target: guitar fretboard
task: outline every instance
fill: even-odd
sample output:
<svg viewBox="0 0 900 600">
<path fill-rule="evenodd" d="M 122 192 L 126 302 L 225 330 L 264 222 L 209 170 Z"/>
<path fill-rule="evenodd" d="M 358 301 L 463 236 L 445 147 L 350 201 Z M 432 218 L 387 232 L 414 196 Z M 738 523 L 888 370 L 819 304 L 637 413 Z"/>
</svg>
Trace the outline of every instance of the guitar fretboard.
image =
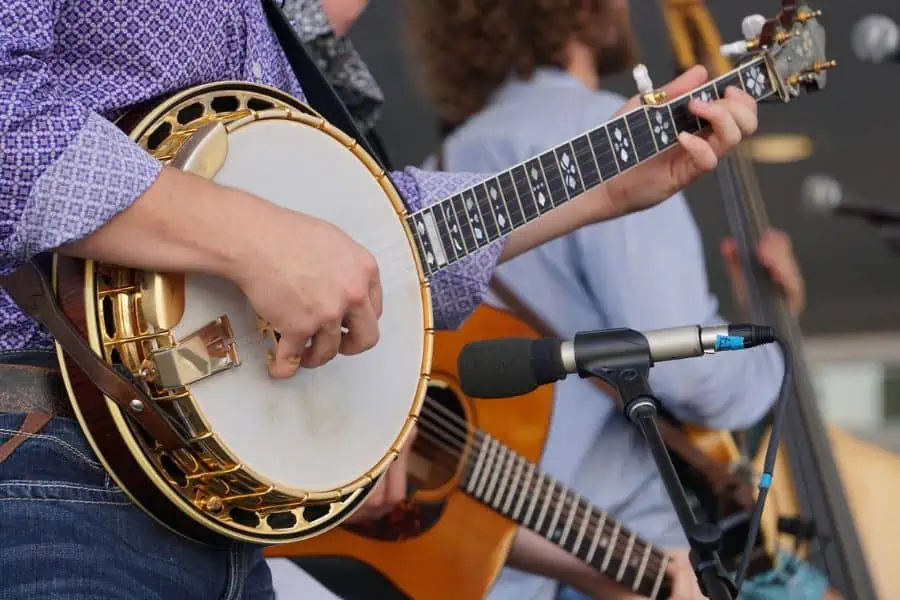
<svg viewBox="0 0 900 600">
<path fill-rule="evenodd" d="M 652 600 L 669 597 L 670 583 L 665 573 L 669 559 L 666 554 L 643 541 L 616 521 L 540 470 L 532 463 L 490 436 L 483 434 L 468 463 L 460 485 L 471 496 L 509 518 L 551 541 L 619 583 Z"/>
<path fill-rule="evenodd" d="M 640 107 L 597 128 L 570 140 L 407 217 L 408 222 L 416 237 L 417 246 L 426 276 L 430 276 L 586 191 L 609 180 L 675 145 L 680 132 L 696 133 L 708 125 L 689 112 L 687 105 L 692 98 L 709 101 L 723 97 L 727 87 L 735 85 L 759 102 L 775 93 L 763 58 L 759 57 L 689 93 L 661 105 Z"/>
</svg>

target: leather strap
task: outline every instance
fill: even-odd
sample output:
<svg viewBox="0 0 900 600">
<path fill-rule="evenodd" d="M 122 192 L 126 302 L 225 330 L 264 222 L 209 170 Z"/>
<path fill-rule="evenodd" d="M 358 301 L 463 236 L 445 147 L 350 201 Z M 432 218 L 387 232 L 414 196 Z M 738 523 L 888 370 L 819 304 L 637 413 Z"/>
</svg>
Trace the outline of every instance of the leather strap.
<svg viewBox="0 0 900 600">
<path fill-rule="evenodd" d="M 665 418 L 657 420 L 662 437 L 668 448 L 693 468 L 703 474 L 711 488 L 717 494 L 731 487 L 735 501 L 745 506 L 751 506 L 753 502 L 752 490 L 743 479 L 731 473 L 718 462 L 707 455 L 694 445 L 684 432 Z M 556 338 L 561 337 L 549 324 L 531 309 L 509 288 L 495 275 L 489 285 L 496 295 L 507 307 L 541 336 Z M 597 377 L 588 380 L 602 393 L 612 398 L 617 398 L 619 393 L 611 386 Z"/>
<path fill-rule="evenodd" d="M 32 435 L 37 433 L 52 419 L 52 415 L 45 413 L 33 412 L 27 414 L 22 424 L 16 434 L 0 445 L 0 463 L 2 463 L 25 441 Z"/>
<path fill-rule="evenodd" d="M 23 413 L 38 412 L 73 418 L 74 414 L 58 369 L 39 366 L 18 364 L 0 364 L 0 413 Z"/>
<path fill-rule="evenodd" d="M 309 54 L 285 15 L 273 0 L 265 0 L 263 4 L 270 26 L 274 32 L 310 105 L 324 117 L 330 124 L 335 126 L 354 139 L 378 162 L 382 169 L 387 171 L 389 167 L 387 156 L 380 139 L 373 133 L 369 138 L 362 134 L 346 107 Z M 378 151 L 373 147 L 373 143 L 378 147 Z"/>
<path fill-rule="evenodd" d="M 51 289 L 47 278 L 35 263 L 30 261 L 6 277 L 0 277 L 0 283 L 20 309 L 48 330 L 65 350 L 68 355 L 93 383 L 165 449 L 170 450 L 187 446 L 185 440 L 172 426 L 146 393 L 99 357 L 91 348 L 64 313 Z"/>
</svg>

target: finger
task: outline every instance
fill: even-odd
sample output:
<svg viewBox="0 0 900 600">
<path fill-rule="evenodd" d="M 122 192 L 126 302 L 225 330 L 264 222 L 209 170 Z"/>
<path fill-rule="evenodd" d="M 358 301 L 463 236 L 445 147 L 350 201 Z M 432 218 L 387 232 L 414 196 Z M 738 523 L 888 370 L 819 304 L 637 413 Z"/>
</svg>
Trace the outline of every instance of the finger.
<svg viewBox="0 0 900 600">
<path fill-rule="evenodd" d="M 358 354 L 370 349 L 378 342 L 380 334 L 376 312 L 371 302 L 367 299 L 362 304 L 350 310 L 345 321 L 345 325 L 348 331 L 339 342 L 338 350 L 341 354 L 348 355 Z"/>
<path fill-rule="evenodd" d="M 269 373 L 272 378 L 287 378 L 293 376 L 299 367 L 307 345 L 310 335 L 303 333 L 293 333 L 289 334 L 282 334 L 277 344 L 273 360 L 269 364 Z"/>
<path fill-rule="evenodd" d="M 726 105 L 725 101 L 707 102 L 692 100 L 688 107 L 694 115 L 709 122 L 712 128 L 712 134 L 708 138 L 708 142 L 717 156 L 722 156 L 726 151 L 740 142 L 742 138 L 742 133 Z"/>
<path fill-rule="evenodd" d="M 723 259 L 727 263 L 733 263 L 737 261 L 737 248 L 735 240 L 732 238 L 724 238 L 720 244 L 720 253 Z"/>
<path fill-rule="evenodd" d="M 756 132 L 758 126 L 757 107 L 745 92 L 733 87 L 729 87 L 726 91 L 726 101 L 734 119 L 744 137 L 747 137 Z M 745 102 L 743 97 L 747 97 L 751 102 L 750 106 Z"/>
<path fill-rule="evenodd" d="M 738 87 L 734 86 L 728 86 L 726 89 L 726 98 L 733 99 L 754 112 L 758 111 L 758 105 L 752 96 Z"/>
<path fill-rule="evenodd" d="M 339 322 L 332 322 L 319 330 L 312 338 L 312 342 L 301 359 L 301 363 L 304 368 L 315 368 L 325 364 L 336 356 L 342 343 L 342 336 L 341 327 Z"/>
<path fill-rule="evenodd" d="M 697 136 L 686 132 L 681 132 L 678 136 L 679 143 L 689 155 L 697 170 L 703 172 L 711 170 L 715 168 L 718 162 L 718 158 L 710 143 L 702 139 Z"/>
</svg>

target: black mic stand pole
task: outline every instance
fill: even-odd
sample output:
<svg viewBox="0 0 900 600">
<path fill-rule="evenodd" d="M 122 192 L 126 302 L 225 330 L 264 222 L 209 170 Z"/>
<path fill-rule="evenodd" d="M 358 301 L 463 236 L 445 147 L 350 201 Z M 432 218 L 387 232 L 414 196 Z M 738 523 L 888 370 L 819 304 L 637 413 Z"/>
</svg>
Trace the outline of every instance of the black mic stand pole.
<svg viewBox="0 0 900 600">
<path fill-rule="evenodd" d="M 690 557 L 701 591 L 711 600 L 732 600 L 737 598 L 738 590 L 724 568 L 718 555 L 722 540 L 722 531 L 716 524 L 697 521 L 658 427 L 658 401 L 654 396 L 648 381 L 649 368 L 653 365 L 648 351 L 644 357 L 637 357 L 633 351 L 632 358 L 637 359 L 634 364 L 611 366 L 607 364 L 591 365 L 578 374 L 582 376 L 597 376 L 613 386 L 618 392 L 624 414 L 642 431 L 691 548 Z"/>
</svg>

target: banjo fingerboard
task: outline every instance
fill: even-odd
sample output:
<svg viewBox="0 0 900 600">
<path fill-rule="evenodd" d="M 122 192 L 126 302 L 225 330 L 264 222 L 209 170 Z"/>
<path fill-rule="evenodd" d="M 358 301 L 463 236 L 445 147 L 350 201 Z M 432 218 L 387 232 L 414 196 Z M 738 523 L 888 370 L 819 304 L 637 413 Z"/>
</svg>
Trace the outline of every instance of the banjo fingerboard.
<svg viewBox="0 0 900 600">
<path fill-rule="evenodd" d="M 426 276 L 430 276 L 568 201 L 674 146 L 680 132 L 696 133 L 708 125 L 688 111 L 688 104 L 693 97 L 706 102 L 722 98 L 728 86 L 740 87 L 758 102 L 775 94 L 764 57 L 759 57 L 695 90 L 665 104 L 642 106 L 599 127 L 563 143 L 439 202 L 408 216 L 408 223 L 416 238 L 417 246 Z"/>
</svg>

